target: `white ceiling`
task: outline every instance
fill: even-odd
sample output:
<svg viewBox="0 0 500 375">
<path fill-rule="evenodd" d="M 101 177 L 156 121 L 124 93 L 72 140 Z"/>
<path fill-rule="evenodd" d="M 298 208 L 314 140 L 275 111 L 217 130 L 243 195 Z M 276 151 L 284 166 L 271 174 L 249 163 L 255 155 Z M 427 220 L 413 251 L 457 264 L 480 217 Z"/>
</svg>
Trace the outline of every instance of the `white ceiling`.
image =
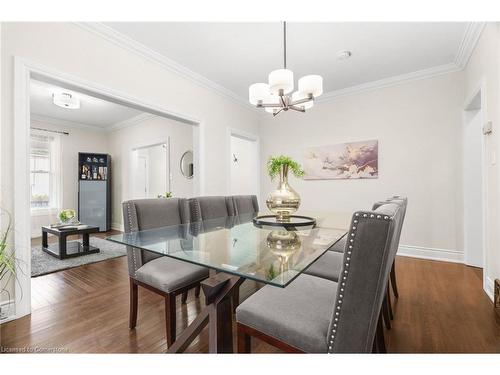
<svg viewBox="0 0 500 375">
<path fill-rule="evenodd" d="M 32 79 L 30 82 L 30 112 L 41 117 L 71 122 L 75 125 L 85 125 L 103 129 L 132 118 L 141 115 L 140 111 L 74 91 L 63 88 L 55 85 Z M 62 91 L 71 93 L 80 99 L 80 109 L 68 109 L 62 108 L 53 104 L 52 95 L 55 92 L 60 92 Z"/>
<path fill-rule="evenodd" d="M 371 82 L 442 66 L 453 65 L 460 50 L 468 24 L 452 22 L 428 23 L 347 23 L 287 23 L 287 33 L 288 67 L 295 72 L 295 80 L 306 74 L 319 74 L 324 77 L 324 92 L 331 92 Z M 247 98 L 249 85 L 256 82 L 266 82 L 269 71 L 283 67 L 282 27 L 281 23 L 226 23 L 160 22 L 124 22 L 104 24 L 115 32 L 143 45 L 157 53 L 220 85 L 243 98 Z M 346 49 L 352 51 L 352 57 L 344 61 L 337 60 L 337 52 Z"/>
</svg>

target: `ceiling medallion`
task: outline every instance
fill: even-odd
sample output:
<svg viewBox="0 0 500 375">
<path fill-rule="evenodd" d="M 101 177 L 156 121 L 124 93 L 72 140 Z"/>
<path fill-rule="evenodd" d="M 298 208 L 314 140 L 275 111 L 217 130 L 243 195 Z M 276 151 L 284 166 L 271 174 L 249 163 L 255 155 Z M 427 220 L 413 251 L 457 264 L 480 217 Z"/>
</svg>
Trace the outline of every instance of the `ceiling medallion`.
<svg viewBox="0 0 500 375">
<path fill-rule="evenodd" d="M 258 108 L 264 108 L 265 111 L 271 113 L 275 116 L 282 112 L 290 109 L 295 111 L 304 112 L 308 109 L 313 107 L 314 100 L 323 93 L 323 78 L 318 75 L 308 75 L 303 77 L 298 80 L 298 90 L 294 93 L 294 76 L 291 70 L 286 69 L 286 22 L 283 22 L 283 41 L 284 65 L 283 69 L 274 70 L 269 74 L 268 83 L 258 83 L 252 84 L 249 88 L 249 99 L 250 103 Z"/>
</svg>

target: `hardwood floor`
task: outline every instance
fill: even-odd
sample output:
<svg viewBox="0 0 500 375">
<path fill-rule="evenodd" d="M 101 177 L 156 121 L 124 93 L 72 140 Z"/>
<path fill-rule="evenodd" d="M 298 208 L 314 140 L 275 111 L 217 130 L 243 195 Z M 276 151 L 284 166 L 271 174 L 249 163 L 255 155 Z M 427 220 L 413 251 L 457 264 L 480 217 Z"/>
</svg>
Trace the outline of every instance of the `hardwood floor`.
<svg viewBox="0 0 500 375">
<path fill-rule="evenodd" d="M 126 258 L 122 257 L 79 267 L 36 278 L 33 283 L 33 304 L 37 306 L 31 315 L 2 325 L 2 346 L 7 348 L 18 347 L 58 348 L 63 352 L 90 353 L 161 353 L 167 350 L 165 338 L 163 298 L 142 288 L 139 292 L 139 312 L 137 329 L 128 330 L 128 276 Z M 392 330 L 386 331 L 387 351 L 398 353 L 476 353 L 491 352 L 500 353 L 500 315 L 493 310 L 492 304 L 482 290 L 481 271 L 464 265 L 398 257 L 397 270 L 400 298 L 394 302 L 395 317 Z M 203 303 L 203 296 L 196 300 L 191 290 L 186 305 L 181 305 L 179 295 L 177 314 L 177 327 L 178 333 L 195 318 Z M 189 348 L 188 352 L 208 352 L 208 333 L 206 328 Z M 264 353 L 279 351 L 257 340 L 252 340 L 252 352 Z M 255 283 L 247 281 L 241 287 L 242 300 L 259 287 Z"/>
</svg>

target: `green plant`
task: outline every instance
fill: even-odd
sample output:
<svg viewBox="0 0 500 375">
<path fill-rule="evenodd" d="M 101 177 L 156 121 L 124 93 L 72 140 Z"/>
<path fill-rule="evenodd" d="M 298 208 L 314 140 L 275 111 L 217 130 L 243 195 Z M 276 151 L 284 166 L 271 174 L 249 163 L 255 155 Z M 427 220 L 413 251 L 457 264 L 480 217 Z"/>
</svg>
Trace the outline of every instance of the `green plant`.
<svg viewBox="0 0 500 375">
<path fill-rule="evenodd" d="M 161 198 L 172 198 L 173 195 L 172 192 L 166 192 L 163 194 L 158 194 L 158 196 L 156 197 Z"/>
<path fill-rule="evenodd" d="M 1 215 L 7 217 L 7 224 L 6 228 L 3 233 L 0 234 L 0 294 L 5 292 L 8 296 L 8 300 L 11 300 L 10 294 L 7 287 L 12 279 L 14 279 L 19 282 L 17 278 L 16 271 L 16 265 L 17 259 L 13 250 L 9 248 L 9 244 L 8 241 L 10 232 L 12 228 L 12 221 L 11 214 L 7 211 L 0 208 Z"/>
<path fill-rule="evenodd" d="M 267 167 L 268 173 L 272 181 L 279 173 L 282 165 L 287 165 L 289 169 L 293 174 L 294 176 L 299 178 L 303 176 L 304 172 L 300 164 L 289 157 L 290 156 L 281 155 L 276 157 L 270 157 L 267 163 Z"/>
<path fill-rule="evenodd" d="M 59 218 L 61 222 L 65 222 L 75 217 L 76 215 L 76 214 L 75 210 L 71 209 L 63 209 L 59 214 Z"/>
</svg>

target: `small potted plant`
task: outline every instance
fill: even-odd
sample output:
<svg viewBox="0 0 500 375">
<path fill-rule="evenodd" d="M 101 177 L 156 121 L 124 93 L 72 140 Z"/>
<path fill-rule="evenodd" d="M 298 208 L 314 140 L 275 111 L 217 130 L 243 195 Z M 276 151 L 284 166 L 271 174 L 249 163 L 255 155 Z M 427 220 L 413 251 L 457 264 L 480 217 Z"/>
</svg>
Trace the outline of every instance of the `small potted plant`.
<svg viewBox="0 0 500 375">
<path fill-rule="evenodd" d="M 5 230 L 0 235 L 0 297 L 3 293 L 7 295 L 7 301 L 10 302 L 6 305 L 8 309 L 4 307 L 0 306 L 0 321 L 8 317 L 8 316 L 5 310 L 10 310 L 10 306 L 12 299 L 8 288 L 12 280 L 17 281 L 16 268 L 17 259 L 13 250 L 8 245 L 9 234 L 12 228 L 12 221 L 10 213 L 0 208 L 1 215 L 7 217 L 7 224 Z"/>
<path fill-rule="evenodd" d="M 63 209 L 59 214 L 59 219 L 61 223 L 68 224 L 74 222 L 75 220 L 76 215 L 76 211 L 73 209 Z"/>
<path fill-rule="evenodd" d="M 298 210 L 301 201 L 299 194 L 288 184 L 288 174 L 290 170 L 295 177 L 300 178 L 305 174 L 300 164 L 295 161 L 288 156 L 281 155 L 276 157 L 270 157 L 267 164 L 268 173 L 272 180 L 278 176 L 279 176 L 278 188 L 271 193 L 266 201 L 267 206 L 269 210 L 276 214 L 279 221 L 288 221 L 291 214 Z"/>
</svg>

